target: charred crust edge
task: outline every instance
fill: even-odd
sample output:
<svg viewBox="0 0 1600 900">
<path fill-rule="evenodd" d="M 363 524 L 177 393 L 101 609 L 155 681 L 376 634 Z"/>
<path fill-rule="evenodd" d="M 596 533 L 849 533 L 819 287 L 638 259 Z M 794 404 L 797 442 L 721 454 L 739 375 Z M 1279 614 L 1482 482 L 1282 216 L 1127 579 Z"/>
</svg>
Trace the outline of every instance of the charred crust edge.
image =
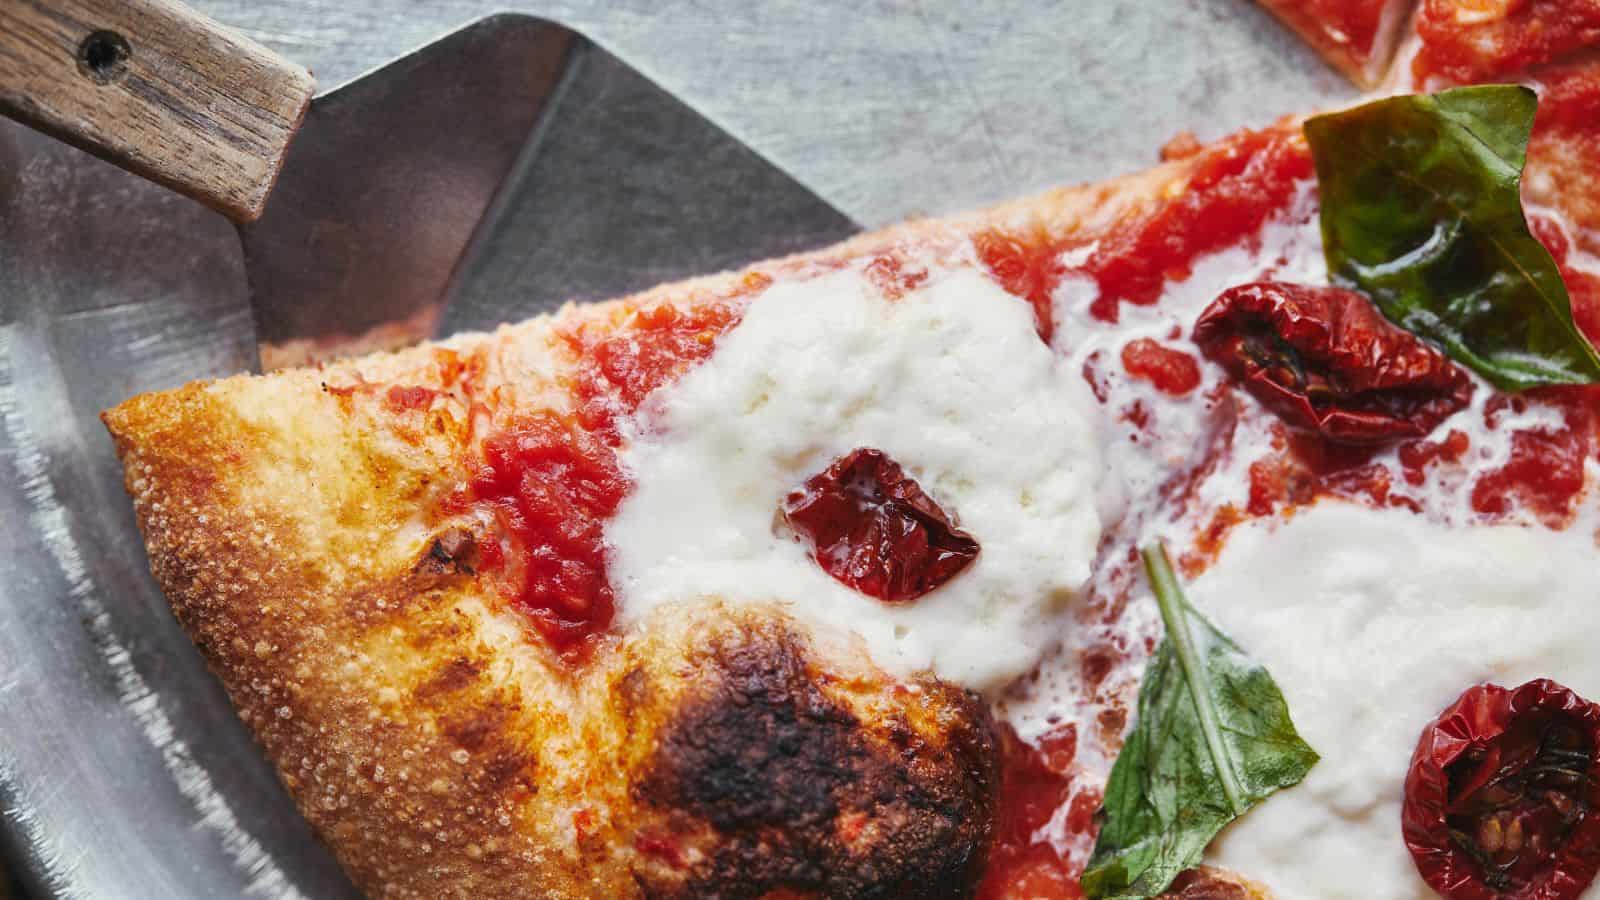
<svg viewBox="0 0 1600 900">
<path fill-rule="evenodd" d="M 713 640 L 707 648 L 697 687 L 664 725 L 632 791 L 641 808 L 659 813 L 679 851 L 660 854 L 635 871 L 644 895 L 655 897 L 755 898 L 775 891 L 840 898 L 937 898 L 969 896 L 981 874 L 991 837 L 998 785 L 998 744 L 987 706 L 979 697 L 936 682 L 926 688 L 945 713 L 919 731 L 899 713 L 871 725 L 824 691 L 800 641 L 789 631 L 745 628 Z"/>
</svg>

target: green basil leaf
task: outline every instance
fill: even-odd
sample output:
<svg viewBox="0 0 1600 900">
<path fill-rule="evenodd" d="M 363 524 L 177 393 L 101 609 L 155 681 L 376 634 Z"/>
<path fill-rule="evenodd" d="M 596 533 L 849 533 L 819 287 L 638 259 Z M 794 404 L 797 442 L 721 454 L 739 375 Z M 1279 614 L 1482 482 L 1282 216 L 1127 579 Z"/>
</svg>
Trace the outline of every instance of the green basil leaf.
<svg viewBox="0 0 1600 900">
<path fill-rule="evenodd" d="M 1081 884 L 1088 898 L 1148 898 L 1161 894 L 1178 874 L 1197 865 L 1206 846 L 1222 827 L 1277 790 L 1300 782 L 1319 756 L 1296 733 L 1282 694 L 1267 672 L 1186 601 L 1163 547 L 1159 545 L 1143 550 L 1144 563 L 1167 631 L 1145 674 L 1140 691 L 1136 722 L 1113 766 L 1100 815 L 1101 830 Z"/>
<path fill-rule="evenodd" d="M 1391 321 L 1440 345 L 1448 354 L 1502 389 L 1517 390 L 1548 384 L 1590 383 L 1600 380 L 1600 357 L 1574 324 L 1567 291 L 1553 258 L 1530 231 L 1523 214 L 1519 186 L 1537 103 L 1533 90 L 1512 84 L 1458 88 L 1433 95 L 1397 96 L 1308 120 L 1304 127 L 1314 157 L 1321 195 L 1321 224 L 1326 258 L 1332 277 L 1364 290 Z"/>
</svg>

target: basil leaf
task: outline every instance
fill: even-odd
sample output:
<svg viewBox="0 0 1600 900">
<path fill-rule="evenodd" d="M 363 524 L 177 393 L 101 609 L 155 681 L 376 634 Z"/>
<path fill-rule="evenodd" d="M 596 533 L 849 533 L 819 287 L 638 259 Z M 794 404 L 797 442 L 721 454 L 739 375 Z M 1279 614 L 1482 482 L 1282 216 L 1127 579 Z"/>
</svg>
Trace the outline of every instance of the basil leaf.
<svg viewBox="0 0 1600 900">
<path fill-rule="evenodd" d="M 1545 384 L 1588 383 L 1600 380 L 1600 357 L 1575 325 L 1566 288 L 1553 258 L 1527 227 L 1518 190 L 1538 100 L 1532 90 L 1511 84 L 1458 88 L 1433 95 L 1399 96 L 1311 119 L 1303 126 L 1313 154 L 1321 193 L 1321 225 L 1329 273 L 1367 292 L 1390 321 L 1441 345 L 1448 354 L 1502 389 L 1519 390 Z"/>
<path fill-rule="evenodd" d="M 1187 602 L 1162 545 L 1144 549 L 1144 562 L 1167 632 L 1142 680 L 1136 723 L 1114 764 L 1100 813 L 1101 831 L 1081 883 L 1088 898 L 1149 898 L 1162 893 L 1179 873 L 1196 865 L 1217 831 L 1275 791 L 1298 783 L 1319 757 L 1295 732 L 1282 694 L 1267 672 Z"/>
</svg>

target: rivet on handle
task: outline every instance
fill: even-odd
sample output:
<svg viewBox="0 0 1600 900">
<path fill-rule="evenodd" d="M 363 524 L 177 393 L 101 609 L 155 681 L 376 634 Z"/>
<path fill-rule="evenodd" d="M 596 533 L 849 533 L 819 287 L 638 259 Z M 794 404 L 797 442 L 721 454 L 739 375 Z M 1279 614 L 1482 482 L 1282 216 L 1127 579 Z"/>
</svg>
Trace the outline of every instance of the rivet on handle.
<svg viewBox="0 0 1600 900">
<path fill-rule="evenodd" d="M 125 64 L 133 52 L 126 38 L 118 32 L 102 29 L 88 34 L 79 45 L 77 56 L 80 70 L 98 84 L 107 84 L 119 78 L 126 70 Z"/>
<path fill-rule="evenodd" d="M 194 198 L 240 223 L 260 217 L 290 142 L 305 116 L 315 87 L 310 72 L 174 0 L 0 0 L 0 112 Z"/>
</svg>

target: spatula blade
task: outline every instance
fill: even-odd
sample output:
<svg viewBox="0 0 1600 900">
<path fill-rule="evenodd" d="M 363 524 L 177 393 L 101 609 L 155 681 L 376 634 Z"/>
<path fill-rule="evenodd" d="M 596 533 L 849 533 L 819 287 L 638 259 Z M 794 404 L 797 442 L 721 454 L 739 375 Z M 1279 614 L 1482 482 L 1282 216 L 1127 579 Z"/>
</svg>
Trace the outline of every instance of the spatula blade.
<svg viewBox="0 0 1600 900">
<path fill-rule="evenodd" d="M 261 221 L 241 229 L 264 368 L 269 369 L 410 344 L 439 332 L 484 327 L 554 308 L 566 299 L 597 299 L 842 240 L 859 227 L 796 180 L 625 63 L 562 26 L 527 16 L 505 15 L 484 20 L 316 100 Z"/>
<path fill-rule="evenodd" d="M 824 246 L 856 234 L 859 226 L 800 182 L 612 54 L 585 43 L 572 52 L 563 88 L 543 114 L 519 180 L 494 227 L 484 230 L 461 274 L 444 317 L 443 332 L 482 328 L 552 310 L 567 300 L 587 301 L 620 296 L 660 284 Z"/>
<path fill-rule="evenodd" d="M 432 334 L 450 278 L 479 225 L 513 171 L 540 114 L 559 85 L 568 55 L 580 39 L 566 28 L 536 18 L 507 15 L 481 20 L 316 99 L 290 148 L 283 171 L 260 220 L 240 229 L 264 369 L 405 345 Z"/>
</svg>

